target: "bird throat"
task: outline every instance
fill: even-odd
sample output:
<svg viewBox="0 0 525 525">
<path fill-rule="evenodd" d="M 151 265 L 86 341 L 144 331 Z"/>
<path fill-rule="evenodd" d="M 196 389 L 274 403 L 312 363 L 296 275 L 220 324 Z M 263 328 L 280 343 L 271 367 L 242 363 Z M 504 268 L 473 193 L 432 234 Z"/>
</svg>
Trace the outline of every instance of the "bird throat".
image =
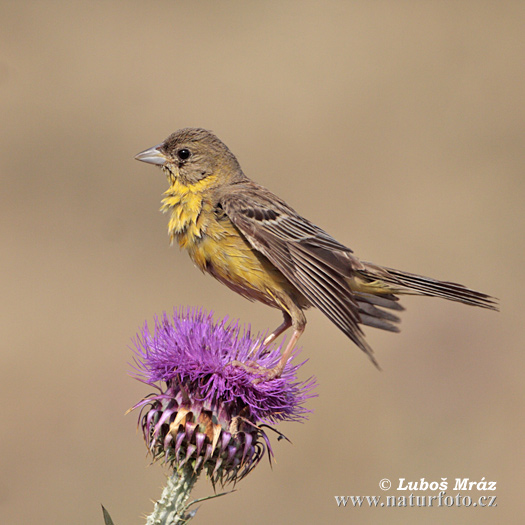
<svg viewBox="0 0 525 525">
<path fill-rule="evenodd" d="M 204 209 L 212 207 L 211 201 L 206 199 L 207 191 L 215 182 L 216 176 L 212 175 L 197 182 L 187 185 L 183 183 L 177 178 L 170 178 L 171 186 L 164 194 L 161 209 L 162 213 L 170 213 L 170 217 L 168 225 L 168 231 L 172 244 L 176 239 L 181 248 L 186 248 L 191 244 L 199 240 L 202 236 L 205 225 L 202 219 Z"/>
</svg>

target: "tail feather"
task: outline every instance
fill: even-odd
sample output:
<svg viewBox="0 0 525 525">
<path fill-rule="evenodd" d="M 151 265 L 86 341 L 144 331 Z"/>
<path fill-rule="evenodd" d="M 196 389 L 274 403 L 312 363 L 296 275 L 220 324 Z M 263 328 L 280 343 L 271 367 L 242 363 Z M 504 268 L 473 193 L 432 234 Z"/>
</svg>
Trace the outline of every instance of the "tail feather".
<svg viewBox="0 0 525 525">
<path fill-rule="evenodd" d="M 419 275 L 379 266 L 364 262 L 365 268 L 358 271 L 361 275 L 372 282 L 377 281 L 387 285 L 386 290 L 382 287 L 378 291 L 380 294 L 382 289 L 391 294 L 415 294 L 436 297 L 440 297 L 445 299 L 484 308 L 498 311 L 498 300 L 490 295 L 470 289 L 460 284 L 451 282 L 437 280 Z"/>
<path fill-rule="evenodd" d="M 399 332 L 400 330 L 396 324 L 400 322 L 400 318 L 392 313 L 381 309 L 386 308 L 392 310 L 401 311 L 405 309 L 397 302 L 398 300 L 396 297 L 391 295 L 386 297 L 374 296 L 370 294 L 362 293 L 355 294 L 355 299 L 358 304 L 361 324 L 393 332 Z"/>
<path fill-rule="evenodd" d="M 378 318 L 377 316 L 364 313 L 359 309 L 360 315 L 360 322 L 364 325 L 380 329 L 398 333 L 400 330 L 398 326 L 391 324 L 393 323 Z"/>
<path fill-rule="evenodd" d="M 368 293 L 361 292 L 357 292 L 356 294 L 358 302 L 366 302 L 378 306 L 382 308 L 386 308 L 391 310 L 404 311 L 405 309 L 399 302 L 399 298 L 392 294 L 375 295 Z"/>
</svg>

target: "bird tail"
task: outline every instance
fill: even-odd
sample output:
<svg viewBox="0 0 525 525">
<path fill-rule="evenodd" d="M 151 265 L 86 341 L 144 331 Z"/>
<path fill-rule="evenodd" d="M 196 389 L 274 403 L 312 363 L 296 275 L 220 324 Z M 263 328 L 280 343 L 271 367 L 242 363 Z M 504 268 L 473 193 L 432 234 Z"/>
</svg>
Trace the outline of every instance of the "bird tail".
<svg viewBox="0 0 525 525">
<path fill-rule="evenodd" d="M 371 263 L 363 262 L 364 268 L 356 271 L 360 278 L 358 292 L 380 296 L 385 295 L 390 296 L 398 294 L 411 294 L 443 298 L 449 300 L 498 311 L 498 300 L 490 295 L 470 289 L 461 284 L 445 281 L 441 281 L 419 275 L 380 266 Z"/>
</svg>

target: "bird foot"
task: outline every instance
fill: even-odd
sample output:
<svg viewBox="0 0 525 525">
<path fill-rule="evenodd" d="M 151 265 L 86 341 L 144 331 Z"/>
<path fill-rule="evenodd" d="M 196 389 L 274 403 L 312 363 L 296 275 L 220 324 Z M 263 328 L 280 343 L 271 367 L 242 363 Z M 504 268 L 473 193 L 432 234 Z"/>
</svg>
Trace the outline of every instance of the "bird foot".
<svg viewBox="0 0 525 525">
<path fill-rule="evenodd" d="M 270 369 L 262 367 L 254 362 L 243 363 L 236 360 L 234 360 L 227 364 L 232 366 L 240 368 L 250 373 L 254 373 L 261 376 L 253 381 L 253 384 L 257 384 L 275 379 L 280 377 L 285 366 L 281 366 L 281 363 Z"/>
</svg>

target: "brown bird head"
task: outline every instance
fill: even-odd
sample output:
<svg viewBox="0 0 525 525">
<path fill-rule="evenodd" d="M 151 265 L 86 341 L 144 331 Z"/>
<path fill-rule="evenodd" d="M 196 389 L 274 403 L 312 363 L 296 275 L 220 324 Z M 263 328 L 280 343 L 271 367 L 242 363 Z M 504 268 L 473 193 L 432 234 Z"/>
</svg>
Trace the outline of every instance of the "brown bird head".
<svg viewBox="0 0 525 525">
<path fill-rule="evenodd" d="M 173 133 L 160 144 L 144 151 L 134 157 L 138 160 L 161 166 L 172 184 L 177 181 L 187 186 L 191 186 L 206 178 L 213 176 L 219 184 L 245 179 L 237 159 L 224 143 L 217 138 L 212 132 L 199 128 L 184 128 Z"/>
</svg>

